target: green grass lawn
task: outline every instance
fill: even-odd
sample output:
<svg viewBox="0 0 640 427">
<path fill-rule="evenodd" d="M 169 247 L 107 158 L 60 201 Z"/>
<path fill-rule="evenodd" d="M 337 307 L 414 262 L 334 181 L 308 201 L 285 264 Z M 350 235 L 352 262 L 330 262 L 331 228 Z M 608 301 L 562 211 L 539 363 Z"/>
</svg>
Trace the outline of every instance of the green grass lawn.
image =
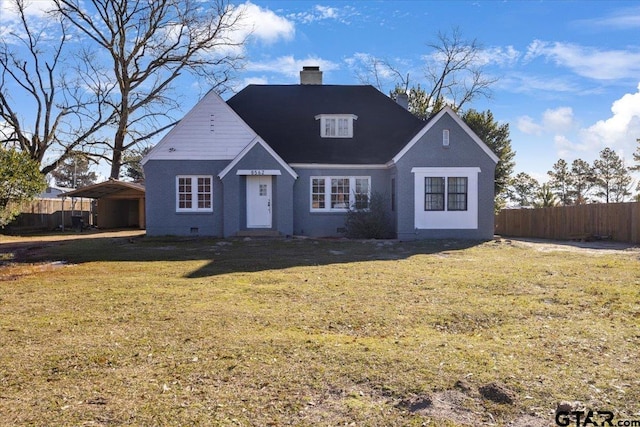
<svg viewBox="0 0 640 427">
<path fill-rule="evenodd" d="M 557 401 L 579 401 L 585 408 L 614 411 L 617 419 L 640 419 L 640 252 L 632 250 L 606 254 L 583 251 L 544 251 L 516 242 L 392 242 L 312 240 L 251 240 L 169 239 L 96 235 L 59 242 L 37 237 L 0 240 L 0 425 L 70 426 L 303 425 L 414 426 L 429 425 L 553 425 Z M 479 387 L 495 382 L 512 394 L 514 403 L 496 403 L 479 395 Z"/>
</svg>

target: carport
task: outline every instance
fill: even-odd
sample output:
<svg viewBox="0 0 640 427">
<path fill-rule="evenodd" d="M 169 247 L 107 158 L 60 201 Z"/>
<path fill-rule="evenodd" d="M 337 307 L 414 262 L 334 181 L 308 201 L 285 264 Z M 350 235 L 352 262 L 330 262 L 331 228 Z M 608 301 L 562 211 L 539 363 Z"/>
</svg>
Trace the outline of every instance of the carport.
<svg viewBox="0 0 640 427">
<path fill-rule="evenodd" d="M 104 182 L 87 186 L 60 195 L 57 197 L 71 197 L 90 198 L 96 200 L 96 211 L 97 215 L 95 225 L 100 228 L 104 229 L 123 228 L 129 228 L 136 227 L 142 229 L 146 227 L 145 218 L 145 188 L 143 184 L 114 180 L 112 179 Z"/>
</svg>

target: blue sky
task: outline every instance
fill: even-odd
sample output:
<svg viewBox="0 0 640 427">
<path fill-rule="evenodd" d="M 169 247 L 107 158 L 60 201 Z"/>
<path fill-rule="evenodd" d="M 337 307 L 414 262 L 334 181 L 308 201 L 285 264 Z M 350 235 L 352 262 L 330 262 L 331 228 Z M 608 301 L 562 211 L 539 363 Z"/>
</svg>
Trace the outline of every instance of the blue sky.
<svg viewBox="0 0 640 427">
<path fill-rule="evenodd" d="M 250 83 L 271 84 L 297 84 L 299 71 L 303 65 L 319 65 L 324 73 L 324 82 L 328 84 L 361 84 L 358 73 L 366 59 L 373 57 L 388 61 L 410 77 L 412 83 L 424 83 L 425 54 L 431 53 L 427 45 L 434 42 L 438 33 L 458 28 L 465 39 L 476 39 L 483 47 L 481 58 L 488 74 L 499 79 L 492 87 L 492 98 L 475 101 L 466 107 L 492 111 L 496 120 L 509 124 L 513 148 L 516 152 L 516 172 L 524 171 L 541 180 L 547 180 L 546 173 L 559 157 L 570 162 L 576 158 L 592 161 L 604 147 L 612 147 L 631 164 L 636 138 L 640 138 L 640 1 L 282 1 L 251 1 L 234 3 L 244 11 L 244 26 L 237 36 L 250 34 L 243 52 L 247 62 L 235 81 L 236 91 Z M 193 106 L 205 89 L 198 81 L 183 82 L 184 113 Z M 6 0 L 0 0 L 0 34 L 10 26 L 12 18 L 6 8 Z M 50 0 L 34 0 L 32 9 L 34 15 L 45 9 Z M 386 90 L 391 89 L 393 83 L 388 79 Z"/>
<path fill-rule="evenodd" d="M 282 20 L 264 20 L 272 25 L 273 38 L 253 38 L 247 49 L 248 63 L 240 83 L 296 83 L 300 66 L 319 64 L 324 71 L 324 82 L 334 84 L 360 84 L 356 71 L 363 59 L 372 56 L 394 63 L 416 83 L 423 81 L 424 56 L 430 52 L 426 45 L 435 41 L 438 32 L 448 32 L 457 27 L 465 39 L 476 39 L 482 46 L 487 73 L 500 79 L 494 84 L 492 98 L 475 101 L 469 106 L 478 110 L 491 110 L 497 120 L 510 126 L 512 145 L 516 153 L 516 169 L 546 181 L 546 173 L 557 159 L 562 157 L 569 162 L 576 158 L 592 161 L 605 146 L 613 148 L 630 163 L 640 131 L 640 3 L 629 1 L 440 1 L 265 1 L 253 0 L 252 4 Z"/>
</svg>

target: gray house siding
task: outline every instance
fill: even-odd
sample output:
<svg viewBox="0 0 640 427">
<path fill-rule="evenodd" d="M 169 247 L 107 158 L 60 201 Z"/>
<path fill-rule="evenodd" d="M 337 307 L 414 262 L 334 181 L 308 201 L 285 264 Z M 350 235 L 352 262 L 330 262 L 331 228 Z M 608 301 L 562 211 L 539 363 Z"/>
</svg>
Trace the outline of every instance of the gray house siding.
<svg viewBox="0 0 640 427">
<path fill-rule="evenodd" d="M 184 236 L 189 235 L 222 236 L 223 224 L 223 195 L 222 184 L 216 175 L 230 162 L 225 160 L 219 161 L 207 161 L 149 160 L 144 167 L 146 182 L 146 223 L 147 235 L 153 236 L 170 235 Z M 176 212 L 176 179 L 177 175 L 207 175 L 212 176 L 213 193 L 212 198 L 213 211 L 196 213 Z"/>
<path fill-rule="evenodd" d="M 224 198 L 224 237 L 234 236 L 238 231 L 247 230 L 247 220 L 246 207 L 247 203 L 246 192 L 246 175 L 237 175 L 237 170 L 280 170 L 280 175 L 271 175 L 272 193 L 272 225 L 271 230 L 278 231 L 283 235 L 293 235 L 293 188 L 295 180 L 283 166 L 267 152 L 261 145 L 257 144 L 247 153 L 238 162 L 222 179 Z"/>
<path fill-rule="evenodd" d="M 389 172 L 385 169 L 307 169 L 297 168 L 296 171 L 299 176 L 293 188 L 294 212 L 294 234 L 315 237 L 333 237 L 344 236 L 343 232 L 346 216 L 346 212 L 311 212 L 311 177 L 319 176 L 330 177 L 360 177 L 365 176 L 370 177 L 371 193 L 379 193 L 388 199 L 390 195 Z M 387 203 L 389 216 L 391 214 L 390 203 Z"/>
<path fill-rule="evenodd" d="M 494 180 L 495 164 L 481 148 L 449 115 L 445 114 L 396 164 L 397 172 L 396 178 L 398 214 L 397 220 L 398 228 L 398 238 L 403 240 L 435 238 L 488 239 L 492 238 L 494 231 Z M 480 167 L 480 172 L 478 176 L 478 218 L 477 229 L 417 229 L 415 225 L 415 175 L 411 172 L 413 167 Z M 448 148 L 443 147 L 442 136 L 444 129 L 448 129 L 450 144 Z"/>
<path fill-rule="evenodd" d="M 397 234 L 399 229 L 398 224 L 398 213 L 400 208 L 398 202 L 398 172 L 396 166 L 393 166 L 387 170 L 387 187 L 388 200 L 389 212 L 394 232 Z"/>
</svg>

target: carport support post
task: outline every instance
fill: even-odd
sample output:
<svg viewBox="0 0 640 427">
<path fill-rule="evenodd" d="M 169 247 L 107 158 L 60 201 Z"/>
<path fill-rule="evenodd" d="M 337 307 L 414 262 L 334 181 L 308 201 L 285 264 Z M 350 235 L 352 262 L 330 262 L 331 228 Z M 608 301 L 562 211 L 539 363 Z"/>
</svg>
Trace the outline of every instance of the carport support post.
<svg viewBox="0 0 640 427">
<path fill-rule="evenodd" d="M 65 232 L 64 231 L 64 213 L 65 213 L 64 209 L 65 201 L 66 197 L 62 197 L 62 208 L 61 213 L 62 211 L 61 218 L 61 231 Z"/>
</svg>

